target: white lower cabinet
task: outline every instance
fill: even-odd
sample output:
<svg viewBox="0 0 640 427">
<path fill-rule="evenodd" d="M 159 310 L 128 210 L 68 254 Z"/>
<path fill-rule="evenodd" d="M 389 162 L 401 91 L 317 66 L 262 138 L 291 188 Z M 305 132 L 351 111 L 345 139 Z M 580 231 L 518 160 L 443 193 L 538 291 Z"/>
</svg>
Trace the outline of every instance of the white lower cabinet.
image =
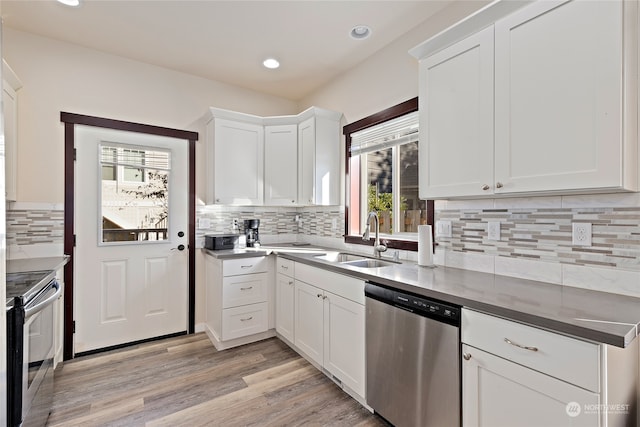
<svg viewBox="0 0 640 427">
<path fill-rule="evenodd" d="M 463 308 L 462 323 L 462 380 L 463 398 L 462 417 L 464 426 L 514 427 L 519 426 L 616 426 L 633 425 L 636 421 L 638 362 L 638 345 L 635 341 L 625 349 L 589 342 Z"/>
<path fill-rule="evenodd" d="M 578 387 L 470 346 L 463 345 L 462 352 L 470 360 L 464 360 L 463 369 L 463 426 L 503 426 L 507 427 L 524 426 L 536 427 L 543 426 L 599 426 L 598 414 L 578 414 L 574 406 L 567 406 L 576 401 L 580 409 L 585 405 L 596 405 L 600 403 L 598 394 Z"/>
<path fill-rule="evenodd" d="M 272 284 L 270 258 L 266 257 L 258 257 L 237 259 L 221 260 L 209 255 L 205 255 L 206 277 L 206 332 L 216 348 L 220 350 L 233 347 L 266 338 L 274 335 L 273 331 L 269 331 L 273 326 L 270 321 L 271 315 L 270 307 Z"/>
<path fill-rule="evenodd" d="M 310 266 L 305 264 L 295 263 L 295 273 L 293 307 L 294 319 L 293 332 L 294 340 L 289 339 L 281 330 L 277 331 L 290 341 L 295 349 L 318 367 L 322 369 L 348 393 L 363 404 L 365 400 L 365 347 L 364 343 L 365 329 L 364 281 Z M 288 307 L 288 281 L 279 273 L 278 286 L 279 293 L 278 302 L 285 300 L 285 307 Z M 276 317 L 285 318 L 291 308 L 283 309 L 276 307 Z"/>
<path fill-rule="evenodd" d="M 294 301 L 295 297 L 294 288 L 294 262 L 280 257 L 276 258 L 276 292 L 275 315 L 275 324 L 276 332 L 291 345 L 294 343 L 294 319 L 295 313 L 294 308 L 295 306 Z"/>
</svg>

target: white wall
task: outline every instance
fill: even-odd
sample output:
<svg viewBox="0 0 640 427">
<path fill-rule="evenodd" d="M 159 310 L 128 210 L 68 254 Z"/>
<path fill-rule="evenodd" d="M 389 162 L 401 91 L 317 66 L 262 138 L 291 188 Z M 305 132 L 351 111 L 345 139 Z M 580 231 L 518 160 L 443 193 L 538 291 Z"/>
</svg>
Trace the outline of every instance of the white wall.
<svg viewBox="0 0 640 427">
<path fill-rule="evenodd" d="M 205 113 L 207 107 L 212 106 L 261 115 L 293 114 L 298 112 L 296 102 L 266 95 L 89 49 L 4 27 L 4 57 L 22 81 L 24 87 L 19 91 L 18 130 L 19 145 L 18 152 L 17 199 L 21 202 L 62 203 L 64 199 L 64 130 L 60 120 L 60 111 L 103 117 L 166 127 L 199 131 L 204 139 L 203 129 L 198 129 L 193 123 Z M 200 163 L 196 166 L 202 171 L 205 163 Z M 198 194 L 204 182 L 199 180 Z"/>
<path fill-rule="evenodd" d="M 299 110 L 315 105 L 325 108 L 343 112 L 347 123 L 350 123 L 412 98 L 418 96 L 418 61 L 408 53 L 410 49 L 469 15 L 490 2 L 485 0 L 458 1 L 439 12 L 354 68 L 300 101 Z"/>
</svg>

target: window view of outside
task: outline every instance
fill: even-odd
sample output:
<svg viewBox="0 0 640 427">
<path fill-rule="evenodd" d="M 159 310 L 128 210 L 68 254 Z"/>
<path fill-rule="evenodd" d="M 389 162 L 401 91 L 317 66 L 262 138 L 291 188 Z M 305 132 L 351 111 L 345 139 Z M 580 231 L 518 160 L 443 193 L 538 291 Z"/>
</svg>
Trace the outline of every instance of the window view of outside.
<svg viewBox="0 0 640 427">
<path fill-rule="evenodd" d="M 167 239 L 168 203 L 168 187 L 170 167 L 170 153 L 156 150 L 148 150 L 130 147 L 101 145 L 100 150 L 100 161 L 102 176 L 101 183 L 102 243 L 116 242 L 157 241 Z"/>
<path fill-rule="evenodd" d="M 417 233 L 417 226 L 427 222 L 426 211 L 426 202 L 418 198 L 418 140 L 400 145 L 361 155 L 366 158 L 366 163 L 367 197 L 366 211 L 364 215 L 373 210 L 378 213 L 381 233 L 389 234 L 408 233 Z"/>
</svg>

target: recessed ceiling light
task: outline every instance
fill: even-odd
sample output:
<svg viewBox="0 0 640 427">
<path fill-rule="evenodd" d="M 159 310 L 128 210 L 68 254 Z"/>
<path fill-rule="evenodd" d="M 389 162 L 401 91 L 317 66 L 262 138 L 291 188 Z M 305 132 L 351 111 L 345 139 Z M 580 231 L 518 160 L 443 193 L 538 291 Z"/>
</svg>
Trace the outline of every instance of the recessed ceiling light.
<svg viewBox="0 0 640 427">
<path fill-rule="evenodd" d="M 351 29 L 350 34 L 351 37 L 358 40 L 368 38 L 371 34 L 371 30 L 368 26 L 364 25 L 357 25 Z"/>
<path fill-rule="evenodd" d="M 58 2 L 68 6 L 70 6 L 74 7 L 79 6 L 80 2 L 79 0 L 57 0 Z"/>
<path fill-rule="evenodd" d="M 273 58 L 269 58 L 263 61 L 263 65 L 267 68 L 271 69 L 275 69 L 279 67 L 280 66 L 280 62 Z"/>
</svg>

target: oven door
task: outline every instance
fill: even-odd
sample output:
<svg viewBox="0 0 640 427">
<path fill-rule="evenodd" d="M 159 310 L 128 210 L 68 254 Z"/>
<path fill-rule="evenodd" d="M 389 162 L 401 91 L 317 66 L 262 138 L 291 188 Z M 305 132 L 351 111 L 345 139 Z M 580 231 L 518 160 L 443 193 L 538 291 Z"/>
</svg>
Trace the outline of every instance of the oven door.
<svg viewBox="0 0 640 427">
<path fill-rule="evenodd" d="M 54 346 L 54 316 L 53 305 L 61 291 L 60 285 L 54 280 L 35 298 L 25 306 L 25 320 L 23 341 L 22 390 L 22 426 L 44 426 L 51 410 L 53 398 L 53 368 Z"/>
</svg>

